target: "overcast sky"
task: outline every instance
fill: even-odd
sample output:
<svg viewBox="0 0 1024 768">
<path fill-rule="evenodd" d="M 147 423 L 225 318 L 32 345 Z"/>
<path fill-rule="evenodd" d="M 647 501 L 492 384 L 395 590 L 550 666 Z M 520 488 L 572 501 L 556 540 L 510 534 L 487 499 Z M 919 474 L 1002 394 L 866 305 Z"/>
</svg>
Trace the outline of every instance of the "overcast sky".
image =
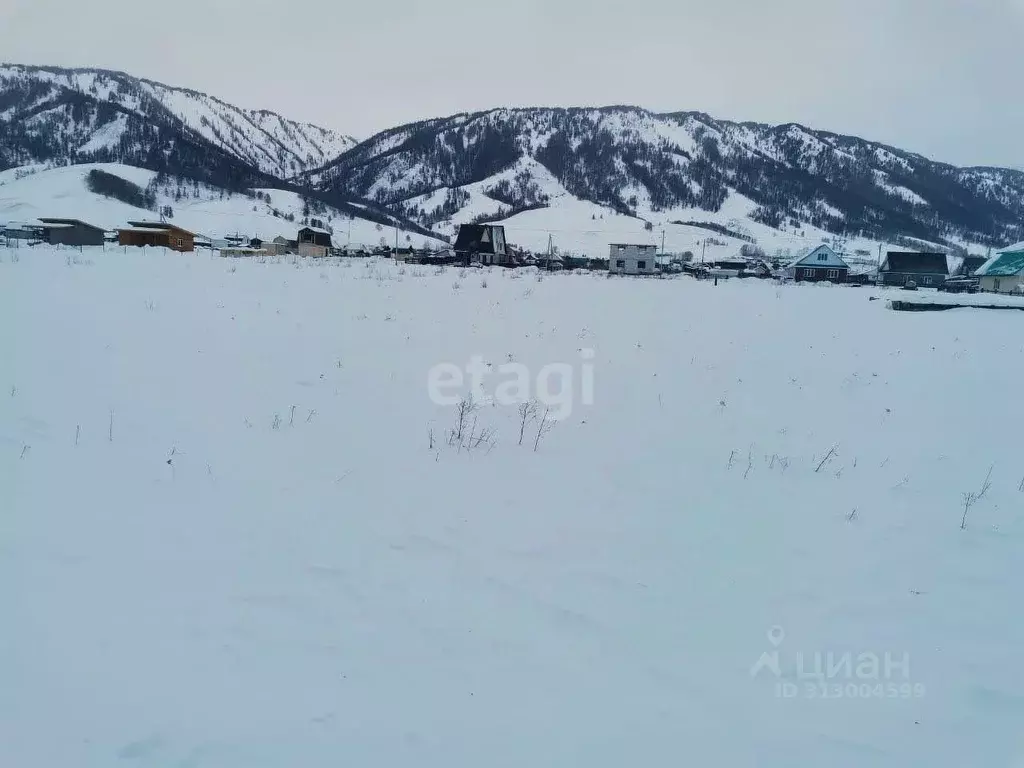
<svg viewBox="0 0 1024 768">
<path fill-rule="evenodd" d="M 207 92 L 240 106 L 266 108 L 365 138 L 378 130 L 417 119 L 498 106 L 635 104 L 660 111 L 701 110 L 719 118 L 798 123 L 883 141 L 957 164 L 1024 165 L 1024 0 L 578 0 L 339 0 L 173 0 L 0 0 L 0 60 L 16 63 L 109 68 Z"/>
</svg>

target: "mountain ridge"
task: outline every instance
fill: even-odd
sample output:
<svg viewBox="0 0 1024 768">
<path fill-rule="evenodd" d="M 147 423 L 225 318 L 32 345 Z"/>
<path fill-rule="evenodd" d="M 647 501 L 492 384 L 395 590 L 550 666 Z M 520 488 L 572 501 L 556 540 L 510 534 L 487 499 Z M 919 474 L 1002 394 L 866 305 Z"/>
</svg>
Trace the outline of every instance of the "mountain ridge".
<svg viewBox="0 0 1024 768">
<path fill-rule="evenodd" d="M 117 70 L 0 64 L 0 118 L 13 125 L 35 116 L 40 109 L 57 110 L 69 104 L 78 104 L 79 114 L 67 122 L 83 123 L 82 130 L 65 137 L 67 145 L 45 147 L 51 155 L 67 154 L 82 162 L 114 159 L 131 161 L 131 148 L 118 143 L 129 126 L 123 126 L 101 146 L 91 147 L 88 141 L 97 129 L 111 125 L 113 109 L 142 123 L 153 121 L 170 131 L 184 134 L 194 141 L 207 143 L 266 175 L 285 180 L 324 163 L 357 142 L 352 137 L 314 124 L 292 121 L 269 109 L 243 109 L 198 90 L 167 85 L 153 79 L 137 77 Z M 39 149 L 41 131 L 29 133 L 22 144 Z M 89 111 L 102 117 L 97 126 L 81 120 Z M 119 158 L 98 156 L 103 150 L 122 153 Z M 37 159 L 29 149 L 22 147 L 25 159 Z"/>
<path fill-rule="evenodd" d="M 513 226 L 590 229 L 587 223 L 615 214 L 632 218 L 647 229 L 691 222 L 725 228 L 746 237 L 786 240 L 805 236 L 851 238 L 873 242 L 922 242 L 954 251 L 1024 240 L 1024 171 L 996 166 L 957 166 L 884 143 L 795 123 L 720 120 L 698 110 L 660 112 L 628 105 L 589 107 L 500 107 L 429 118 L 385 129 L 362 141 L 313 124 L 291 121 L 268 109 L 240 109 L 214 96 L 113 70 L 0 64 L 0 169 L 30 164 L 123 163 L 231 189 L 282 187 L 338 204 L 366 203 L 383 215 L 411 222 L 420 231 L 450 239 L 459 223 L 499 220 Z"/>
<path fill-rule="evenodd" d="M 855 234 L 877 238 L 915 238 L 960 247 L 967 243 L 996 244 L 1019 237 L 1024 219 L 1024 173 L 1013 169 L 984 166 L 959 167 L 883 143 L 829 131 L 819 131 L 795 122 L 776 125 L 718 120 L 702 112 L 655 112 L 635 106 L 550 108 L 498 108 L 409 123 L 377 133 L 305 177 L 311 185 L 368 198 L 403 210 L 403 214 L 427 222 L 433 215 L 408 207 L 417 198 L 445 188 L 457 189 L 479 183 L 529 159 L 546 168 L 574 197 L 603 205 L 618 212 L 643 218 L 676 208 L 718 214 L 728 197 L 736 195 L 755 202 L 748 218 L 779 230 L 800 230 L 807 224 L 834 234 Z M 522 192 L 515 201 L 522 208 L 539 202 L 528 193 L 532 178 L 520 177 Z"/>
</svg>

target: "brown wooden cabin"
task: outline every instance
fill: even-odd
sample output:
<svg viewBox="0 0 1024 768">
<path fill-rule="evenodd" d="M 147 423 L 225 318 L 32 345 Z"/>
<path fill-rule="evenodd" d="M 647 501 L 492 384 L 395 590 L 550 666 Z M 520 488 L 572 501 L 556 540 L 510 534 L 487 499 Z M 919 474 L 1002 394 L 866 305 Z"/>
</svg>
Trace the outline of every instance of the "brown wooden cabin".
<svg viewBox="0 0 1024 768">
<path fill-rule="evenodd" d="M 129 228 L 118 229 L 118 241 L 121 246 L 148 246 L 163 247 L 180 252 L 193 252 L 195 247 L 195 234 L 175 225 L 163 222 L 151 222 L 129 221 Z"/>
</svg>

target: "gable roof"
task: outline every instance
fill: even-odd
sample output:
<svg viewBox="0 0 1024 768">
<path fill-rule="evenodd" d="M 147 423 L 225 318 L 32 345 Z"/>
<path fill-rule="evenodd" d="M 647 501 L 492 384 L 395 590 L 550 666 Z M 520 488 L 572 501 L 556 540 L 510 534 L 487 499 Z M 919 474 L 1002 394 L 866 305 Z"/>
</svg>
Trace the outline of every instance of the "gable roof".
<svg viewBox="0 0 1024 768">
<path fill-rule="evenodd" d="M 796 257 L 786 267 L 791 268 L 799 266 L 811 266 L 838 269 L 849 269 L 849 265 L 827 244 L 822 244 L 817 246 L 805 248 L 798 252 Z M 818 255 L 826 255 L 826 260 L 819 260 Z"/>
<path fill-rule="evenodd" d="M 889 272 L 915 274 L 934 274 L 949 275 L 949 270 L 946 254 L 938 252 L 907 252 L 889 251 L 878 272 L 883 273 Z"/>
<path fill-rule="evenodd" d="M 976 276 L 992 276 L 996 277 L 1007 276 L 1012 276 L 1024 274 L 1024 249 L 1018 252 L 1001 253 L 992 258 L 981 268 L 976 272 Z"/>
<path fill-rule="evenodd" d="M 972 255 L 968 255 L 963 257 L 962 258 L 962 266 L 969 269 L 976 269 L 982 265 L 988 260 L 986 256 Z"/>
<path fill-rule="evenodd" d="M 504 228 L 500 225 L 485 225 L 463 224 L 459 228 L 454 250 L 458 252 L 489 253 L 498 253 L 496 239 L 492 233 L 501 230 L 502 234 L 500 240 L 504 243 Z"/>
</svg>

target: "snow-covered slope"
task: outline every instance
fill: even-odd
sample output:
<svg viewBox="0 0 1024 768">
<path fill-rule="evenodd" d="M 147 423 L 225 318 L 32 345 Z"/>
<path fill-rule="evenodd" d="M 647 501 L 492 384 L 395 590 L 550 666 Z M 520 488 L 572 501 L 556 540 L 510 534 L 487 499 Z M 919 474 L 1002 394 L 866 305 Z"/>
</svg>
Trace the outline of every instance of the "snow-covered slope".
<svg viewBox="0 0 1024 768">
<path fill-rule="evenodd" d="M 424 224 L 444 230 L 471 217 L 512 218 L 522 210 L 551 205 L 551 230 L 573 230 L 575 243 L 589 242 L 589 227 L 579 221 L 580 203 L 601 206 L 598 216 L 619 213 L 672 232 L 672 221 L 694 222 L 735 231 L 765 233 L 764 245 L 773 250 L 802 239 L 839 236 L 866 246 L 877 243 L 936 244 L 949 250 L 1005 244 L 1024 232 L 1024 173 L 1008 169 L 958 168 L 870 141 L 791 125 L 773 126 L 716 120 L 701 113 L 655 114 L 632 106 L 597 109 L 501 109 L 402 126 L 366 140 L 308 178 L 313 185 L 377 200 Z"/>
<path fill-rule="evenodd" d="M 573 275 L 515 278 L 511 271 L 432 270 L 379 263 L 255 263 L 204 256 L 0 249 L 0 766 L 30 767 L 416 766 L 423 768 L 690 766 L 724 768 L 973 768 L 1021 765 L 1024 623 L 1018 605 L 1024 570 L 1023 453 L 1016 425 L 1024 423 L 1024 312 L 892 313 L 873 289 L 776 286 L 759 281 L 619 280 Z M 492 366 L 483 393 L 496 396 L 510 360 L 527 367 L 523 397 L 575 398 L 572 411 L 534 445 L 538 424 L 531 421 L 521 446 L 516 406 L 487 402 L 474 414 L 473 433 L 496 428 L 495 440 L 469 450 L 446 444 L 456 409 L 429 398 L 429 372 L 442 362 L 465 367 L 475 355 Z M 964 494 L 984 492 L 961 527 Z M 997 420 L 978 410 L 977 403 L 999 403 Z M 593 397 L 585 403 L 586 365 L 592 366 Z"/>
<path fill-rule="evenodd" d="M 1 65 L 0 70 L 0 167 L 43 161 L 70 161 L 111 160 L 135 162 L 151 153 L 160 133 L 154 129 L 186 136 L 200 145 L 209 145 L 270 176 L 284 179 L 320 166 L 355 144 L 354 138 L 319 126 L 292 121 L 270 111 L 238 108 L 206 94 L 169 86 L 117 72 L 88 69 L 70 69 Z"/>
<path fill-rule="evenodd" d="M 280 235 L 293 239 L 304 217 L 319 217 L 333 232 L 333 239 L 338 246 L 353 245 L 378 246 L 383 237 L 386 244 L 394 245 L 395 229 L 358 216 L 352 218 L 345 212 L 303 198 L 299 193 L 269 188 L 255 188 L 248 194 L 240 194 L 179 178 L 158 179 L 154 171 L 117 164 L 85 164 L 66 167 L 36 170 L 16 169 L 0 172 L 0 223 L 31 220 L 41 217 L 75 218 L 109 229 L 124 226 L 128 220 L 156 218 L 155 210 L 171 207 L 173 223 L 213 239 L 237 234 L 268 239 Z M 143 209 L 90 191 L 86 182 L 89 172 L 94 169 L 117 176 L 154 193 L 153 209 Z M 399 242 L 401 246 L 442 247 L 443 242 L 403 228 L 399 224 Z"/>
</svg>

